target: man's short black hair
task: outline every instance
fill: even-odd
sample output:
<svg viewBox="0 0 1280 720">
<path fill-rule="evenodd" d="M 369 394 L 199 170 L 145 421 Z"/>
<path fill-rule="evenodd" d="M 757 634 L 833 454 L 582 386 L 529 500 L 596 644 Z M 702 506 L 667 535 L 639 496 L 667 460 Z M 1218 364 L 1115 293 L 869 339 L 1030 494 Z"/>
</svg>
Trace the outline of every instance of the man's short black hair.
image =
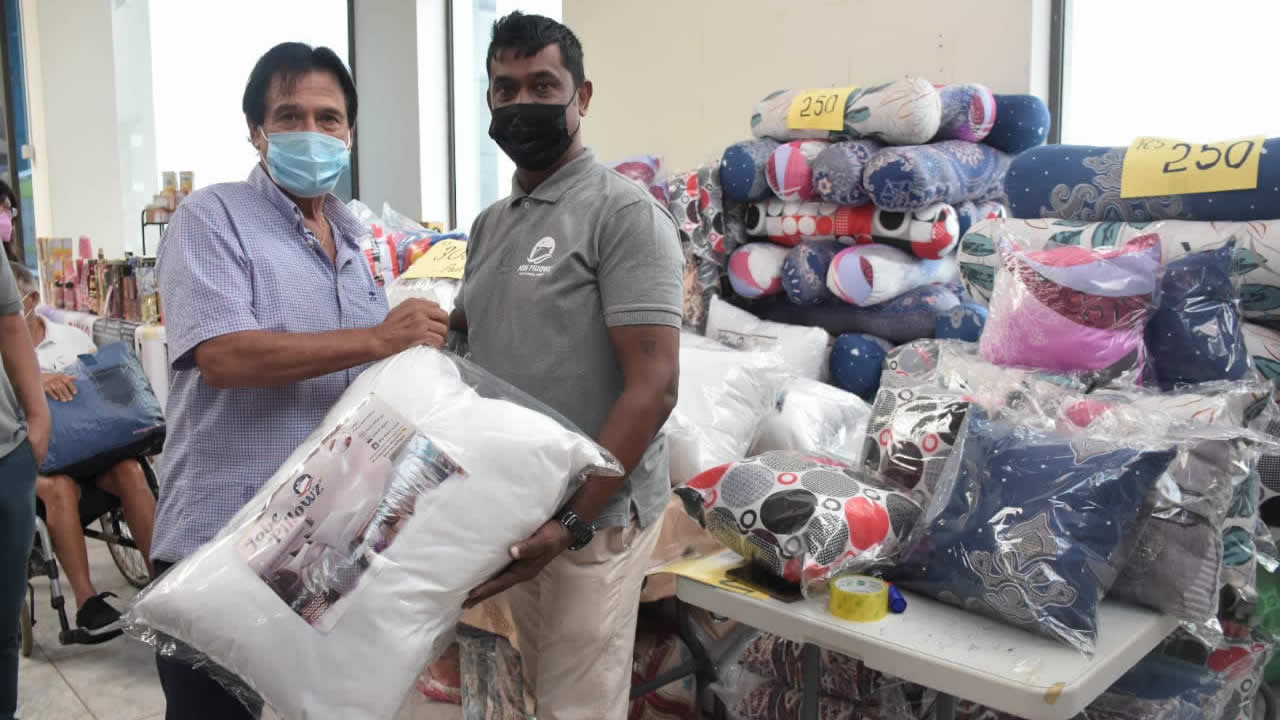
<svg viewBox="0 0 1280 720">
<path fill-rule="evenodd" d="M 275 46 L 260 58 L 252 71 L 245 89 L 242 104 L 243 112 L 254 125 L 262 126 L 265 122 L 267 96 L 274 78 L 280 76 L 283 90 L 291 92 L 298 78 L 302 75 L 315 70 L 330 72 L 336 77 L 345 97 L 348 125 L 354 125 L 358 106 L 356 89 L 350 73 L 339 57 L 328 47 L 313 47 L 299 42 L 287 42 Z"/>
<path fill-rule="evenodd" d="M 491 43 L 488 49 L 486 65 L 492 78 L 492 63 L 502 50 L 514 50 L 517 58 L 536 56 L 538 52 L 552 44 L 559 45 L 562 62 L 572 77 L 576 87 L 581 88 L 585 82 L 583 51 L 580 41 L 568 27 L 554 20 L 543 16 L 515 11 L 495 22 L 492 29 Z"/>
</svg>

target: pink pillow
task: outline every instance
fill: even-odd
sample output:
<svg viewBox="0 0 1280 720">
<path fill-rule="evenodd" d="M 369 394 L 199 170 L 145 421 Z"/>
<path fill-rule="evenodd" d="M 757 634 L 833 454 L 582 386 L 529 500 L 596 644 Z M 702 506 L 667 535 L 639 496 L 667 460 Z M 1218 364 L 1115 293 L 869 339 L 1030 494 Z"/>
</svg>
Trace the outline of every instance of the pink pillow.
<svg viewBox="0 0 1280 720">
<path fill-rule="evenodd" d="M 1142 363 L 1145 357 L 1143 338 L 1146 324 L 1155 310 L 1161 258 L 1159 235 L 1149 234 L 1135 238 L 1119 248 L 1100 250 L 1069 246 L 1026 252 L 1007 238 L 1001 240 L 1002 267 L 998 270 L 987 323 L 979 344 L 983 357 L 991 363 L 1057 371 L 1098 370 L 1113 367 L 1122 362 L 1130 366 Z"/>
</svg>

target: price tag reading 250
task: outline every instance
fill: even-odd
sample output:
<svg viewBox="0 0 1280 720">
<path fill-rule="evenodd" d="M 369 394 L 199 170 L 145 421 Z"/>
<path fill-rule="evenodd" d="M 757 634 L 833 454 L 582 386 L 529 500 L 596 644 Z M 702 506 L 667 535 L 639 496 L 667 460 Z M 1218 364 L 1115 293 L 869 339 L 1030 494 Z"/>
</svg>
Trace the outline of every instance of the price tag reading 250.
<svg viewBox="0 0 1280 720">
<path fill-rule="evenodd" d="M 1201 144 L 1156 137 L 1138 137 L 1128 149 L 1122 169 L 1121 198 L 1132 198 L 1255 189 L 1258 182 L 1259 158 L 1263 149 L 1264 136 Z"/>
<path fill-rule="evenodd" d="M 848 98 L 857 88 L 853 87 L 845 87 L 803 91 L 795 95 L 790 106 L 787 119 L 787 127 L 792 130 L 823 130 L 837 132 L 844 130 L 845 118 L 845 109 Z"/>
</svg>

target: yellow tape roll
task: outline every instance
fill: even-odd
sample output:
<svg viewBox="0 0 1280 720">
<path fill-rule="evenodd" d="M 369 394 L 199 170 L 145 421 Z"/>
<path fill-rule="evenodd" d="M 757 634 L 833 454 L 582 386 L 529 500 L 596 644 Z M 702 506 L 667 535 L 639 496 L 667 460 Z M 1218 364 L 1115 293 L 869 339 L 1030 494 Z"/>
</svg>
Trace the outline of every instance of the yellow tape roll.
<svg viewBox="0 0 1280 720">
<path fill-rule="evenodd" d="M 829 609 L 830 613 L 841 619 L 858 622 L 874 622 L 886 617 L 889 611 L 889 599 L 888 584 L 878 579 L 860 575 L 839 577 L 829 585 L 830 598 Z"/>
</svg>

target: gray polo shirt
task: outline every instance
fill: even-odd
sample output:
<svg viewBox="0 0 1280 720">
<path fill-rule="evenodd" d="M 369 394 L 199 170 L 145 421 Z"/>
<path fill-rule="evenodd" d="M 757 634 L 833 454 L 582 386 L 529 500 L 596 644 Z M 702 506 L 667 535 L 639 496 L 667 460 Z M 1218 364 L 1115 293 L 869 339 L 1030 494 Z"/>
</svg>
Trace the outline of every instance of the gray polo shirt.
<svg viewBox="0 0 1280 720">
<path fill-rule="evenodd" d="M 594 438 L 624 388 L 619 362 L 607 329 L 631 324 L 681 327 L 683 258 L 674 219 L 644 189 L 597 162 L 588 149 L 529 194 L 513 179 L 512 194 L 484 211 L 472 226 L 463 283 L 455 304 L 467 317 L 470 359 L 560 412 Z M 660 518 L 670 492 L 667 446 L 662 436 L 653 443 L 620 492 L 597 520 L 599 527 L 626 526 L 634 510 L 642 527 Z"/>
<path fill-rule="evenodd" d="M 2 366 L 0 366 L 0 458 L 6 457 L 27 438 L 27 428 L 25 419 L 12 386 Z M 22 297 L 8 262 L 0 261 L 3 268 L 0 272 L 0 315 L 19 315 L 23 312 Z"/>
</svg>

